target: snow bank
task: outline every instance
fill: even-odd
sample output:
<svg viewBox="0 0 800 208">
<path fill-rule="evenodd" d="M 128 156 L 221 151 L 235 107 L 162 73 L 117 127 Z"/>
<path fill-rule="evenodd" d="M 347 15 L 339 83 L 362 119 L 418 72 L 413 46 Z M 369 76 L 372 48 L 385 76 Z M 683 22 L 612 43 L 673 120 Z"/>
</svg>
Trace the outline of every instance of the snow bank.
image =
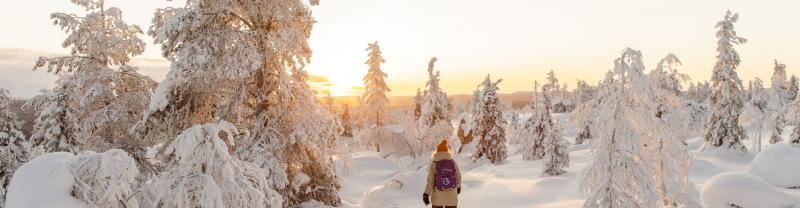
<svg viewBox="0 0 800 208">
<path fill-rule="evenodd" d="M 74 183 L 74 177 L 70 171 L 70 164 L 78 159 L 73 154 L 62 152 L 56 152 L 42 155 L 21 166 L 15 173 L 10 183 L 7 196 L 6 207 L 9 208 L 80 208 L 89 207 L 85 203 L 75 198 L 71 195 Z"/>
<path fill-rule="evenodd" d="M 785 143 L 778 143 L 771 145 L 765 150 L 759 153 L 748 166 L 747 171 L 762 178 L 769 183 L 775 186 L 782 187 L 796 187 L 800 188 L 800 160 L 800 150 L 796 149 Z"/>
<path fill-rule="evenodd" d="M 700 191 L 700 196 L 703 207 L 710 208 L 729 208 L 732 204 L 741 207 L 748 208 L 752 207 L 767 208 L 789 208 L 793 206 L 800 207 L 800 197 L 795 196 L 788 193 L 769 184 L 762 179 L 752 174 L 741 172 L 726 172 L 718 175 L 708 180 L 703 186 Z"/>
</svg>

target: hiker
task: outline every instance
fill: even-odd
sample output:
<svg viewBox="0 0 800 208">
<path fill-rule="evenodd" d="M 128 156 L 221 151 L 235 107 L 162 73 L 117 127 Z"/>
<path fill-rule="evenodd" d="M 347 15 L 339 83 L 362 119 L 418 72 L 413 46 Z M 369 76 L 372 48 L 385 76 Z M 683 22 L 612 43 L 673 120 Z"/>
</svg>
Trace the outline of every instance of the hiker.
<svg viewBox="0 0 800 208">
<path fill-rule="evenodd" d="M 461 175 L 459 167 L 452 158 L 452 154 L 448 150 L 448 144 L 447 139 L 443 139 L 437 146 L 436 150 L 432 156 L 432 161 L 428 169 L 427 184 L 423 196 L 423 201 L 426 206 L 432 204 L 432 208 L 456 208 L 458 203 L 458 195 L 461 191 Z"/>
</svg>

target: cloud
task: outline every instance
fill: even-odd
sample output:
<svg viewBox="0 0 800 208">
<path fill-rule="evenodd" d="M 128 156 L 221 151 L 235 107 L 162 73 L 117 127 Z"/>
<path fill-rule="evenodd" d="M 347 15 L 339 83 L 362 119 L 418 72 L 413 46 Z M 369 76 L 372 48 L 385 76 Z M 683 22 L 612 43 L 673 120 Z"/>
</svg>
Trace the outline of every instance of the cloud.
<svg viewBox="0 0 800 208">
<path fill-rule="evenodd" d="M 309 79 L 308 82 L 315 83 L 328 83 L 331 81 L 326 77 L 318 75 L 309 75 Z"/>
</svg>

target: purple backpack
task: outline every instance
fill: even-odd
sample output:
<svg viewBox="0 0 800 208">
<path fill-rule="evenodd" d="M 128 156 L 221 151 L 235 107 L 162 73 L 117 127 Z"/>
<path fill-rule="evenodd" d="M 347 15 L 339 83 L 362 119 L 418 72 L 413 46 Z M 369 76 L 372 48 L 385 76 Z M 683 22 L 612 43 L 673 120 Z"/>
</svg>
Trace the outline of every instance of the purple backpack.
<svg viewBox="0 0 800 208">
<path fill-rule="evenodd" d="M 456 188 L 456 170 L 455 163 L 451 160 L 441 160 L 439 161 L 435 161 L 435 189 L 444 191 L 448 190 L 452 190 Z"/>
</svg>

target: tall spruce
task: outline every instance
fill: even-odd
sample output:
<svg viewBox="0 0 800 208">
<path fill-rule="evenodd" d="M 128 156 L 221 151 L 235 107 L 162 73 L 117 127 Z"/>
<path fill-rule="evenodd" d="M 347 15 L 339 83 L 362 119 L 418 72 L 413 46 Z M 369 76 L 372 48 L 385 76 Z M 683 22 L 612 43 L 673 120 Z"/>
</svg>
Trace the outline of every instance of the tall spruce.
<svg viewBox="0 0 800 208">
<path fill-rule="evenodd" d="M 384 58 L 382 57 L 382 53 L 377 41 L 370 43 L 367 48 L 368 54 L 368 58 L 365 63 L 370 67 L 363 79 L 365 87 L 363 98 L 368 106 L 369 116 L 372 124 L 378 127 L 383 126 L 384 122 L 386 104 L 389 102 L 386 93 L 391 91 L 388 87 L 385 81 L 387 74 L 381 70 L 381 64 L 385 62 Z"/>
<path fill-rule="evenodd" d="M 484 157 L 494 164 L 500 164 L 507 158 L 506 137 L 506 133 L 502 111 L 502 107 L 497 92 L 498 88 L 497 86 L 503 79 L 492 82 L 488 74 L 479 87 L 480 91 L 476 106 L 474 118 L 474 135 L 478 142 L 477 151 L 472 155 L 473 161 Z"/>
</svg>

